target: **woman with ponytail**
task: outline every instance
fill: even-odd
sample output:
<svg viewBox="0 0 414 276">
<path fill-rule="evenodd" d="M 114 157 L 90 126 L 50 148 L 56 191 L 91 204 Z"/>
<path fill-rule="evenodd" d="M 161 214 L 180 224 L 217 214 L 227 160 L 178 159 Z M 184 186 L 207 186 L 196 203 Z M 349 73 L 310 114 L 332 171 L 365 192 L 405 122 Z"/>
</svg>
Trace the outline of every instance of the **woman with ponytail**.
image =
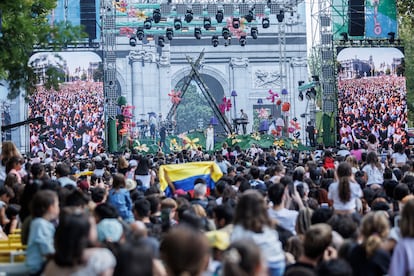
<svg viewBox="0 0 414 276">
<path fill-rule="evenodd" d="M 388 218 L 385 212 L 381 211 L 368 213 L 362 220 L 360 230 L 360 235 L 361 243 L 351 248 L 348 254 L 347 258 L 353 270 L 353 276 L 379 276 L 386 275 L 388 271 L 391 257 L 389 252 L 385 250 L 385 242 L 388 236 L 390 227 Z"/>
<path fill-rule="evenodd" d="M 341 162 L 337 168 L 336 173 L 337 182 L 332 183 L 329 187 L 328 195 L 328 199 L 333 200 L 333 207 L 336 213 L 348 214 L 356 211 L 357 201 L 361 198 L 363 194 L 361 189 L 359 185 L 353 178 L 352 169 L 351 165 L 347 162 Z"/>
</svg>

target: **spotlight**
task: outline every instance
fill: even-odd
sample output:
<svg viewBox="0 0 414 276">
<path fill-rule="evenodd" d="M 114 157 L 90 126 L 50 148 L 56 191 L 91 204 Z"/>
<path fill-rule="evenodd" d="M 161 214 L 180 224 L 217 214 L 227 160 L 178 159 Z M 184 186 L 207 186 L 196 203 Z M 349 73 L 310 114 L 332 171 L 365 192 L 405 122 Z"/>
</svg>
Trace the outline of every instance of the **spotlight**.
<svg viewBox="0 0 414 276">
<path fill-rule="evenodd" d="M 175 30 L 180 30 L 182 26 L 182 22 L 180 18 L 175 18 L 174 21 L 174 26 Z"/>
<path fill-rule="evenodd" d="M 257 27 L 252 27 L 251 30 L 251 36 L 253 39 L 257 39 L 258 35 L 258 31 Z"/>
<path fill-rule="evenodd" d="M 276 15 L 278 16 L 276 16 L 279 23 L 282 23 L 285 17 L 284 15 L 284 11 L 282 10 L 280 10 L 279 14 Z"/>
<path fill-rule="evenodd" d="M 268 17 L 266 17 L 262 19 L 262 27 L 265 28 L 269 28 L 270 26 L 270 21 Z"/>
<path fill-rule="evenodd" d="M 161 20 L 161 14 L 160 9 L 155 9 L 153 12 L 153 14 L 152 19 L 153 19 L 155 23 L 159 23 Z"/>
<path fill-rule="evenodd" d="M 303 101 L 304 100 L 304 96 L 302 91 L 300 91 L 298 96 L 300 101 Z"/>
<path fill-rule="evenodd" d="M 163 47 L 164 47 L 164 43 L 165 41 L 164 36 L 159 36 L 158 39 L 158 46 Z"/>
<path fill-rule="evenodd" d="M 135 47 L 137 44 L 136 36 L 134 35 L 132 35 L 129 40 L 129 45 L 133 47 Z"/>
<path fill-rule="evenodd" d="M 187 11 L 185 15 L 185 18 L 184 18 L 187 23 L 190 23 L 193 19 L 193 11 L 191 9 L 187 9 Z"/>
<path fill-rule="evenodd" d="M 204 20 L 204 27 L 206 30 L 210 29 L 211 25 L 211 18 L 209 17 L 205 17 Z"/>
<path fill-rule="evenodd" d="M 145 33 L 144 35 L 144 28 L 142 27 L 138 27 L 137 30 L 136 35 L 138 39 L 138 40 L 142 41 L 144 37 Z"/>
<path fill-rule="evenodd" d="M 194 34 L 195 38 L 199 40 L 200 38 L 201 40 L 202 33 L 201 28 L 197 27 L 194 29 Z"/>
<path fill-rule="evenodd" d="M 388 35 L 388 40 L 390 44 L 391 42 L 391 44 L 395 42 L 395 33 L 393 32 L 389 32 Z"/>
<path fill-rule="evenodd" d="M 144 22 L 144 28 L 147 29 L 151 29 L 152 25 L 152 21 L 151 18 L 148 17 Z"/>
<path fill-rule="evenodd" d="M 318 83 L 319 81 L 320 80 L 318 75 L 312 75 L 312 81 Z"/>
<path fill-rule="evenodd" d="M 246 45 L 247 41 L 246 36 L 244 35 L 242 35 L 239 40 L 239 42 L 240 46 L 244 47 Z"/>
<path fill-rule="evenodd" d="M 224 27 L 222 30 L 222 35 L 225 40 L 227 40 L 230 36 L 230 32 L 228 28 Z"/>
<path fill-rule="evenodd" d="M 167 28 L 166 31 L 166 36 L 168 40 L 172 40 L 174 35 L 173 28 Z"/>
<path fill-rule="evenodd" d="M 312 88 L 307 90 L 306 93 L 306 98 L 307 100 L 311 100 L 316 98 L 316 91 L 312 86 Z"/>
<path fill-rule="evenodd" d="M 232 23 L 233 28 L 238 29 L 240 26 L 240 19 L 238 18 L 233 18 Z"/>
<path fill-rule="evenodd" d="M 219 23 L 223 23 L 222 22 L 224 18 L 224 15 L 223 10 L 218 10 L 215 17 L 217 22 Z"/>
<path fill-rule="evenodd" d="M 212 43 L 213 47 L 217 47 L 219 44 L 219 40 L 217 35 L 213 35 L 215 36 L 212 36 Z"/>
<path fill-rule="evenodd" d="M 247 20 L 246 21 L 250 23 L 251 22 L 254 20 L 254 14 L 252 10 L 249 10 L 249 13 L 243 17 Z"/>
</svg>

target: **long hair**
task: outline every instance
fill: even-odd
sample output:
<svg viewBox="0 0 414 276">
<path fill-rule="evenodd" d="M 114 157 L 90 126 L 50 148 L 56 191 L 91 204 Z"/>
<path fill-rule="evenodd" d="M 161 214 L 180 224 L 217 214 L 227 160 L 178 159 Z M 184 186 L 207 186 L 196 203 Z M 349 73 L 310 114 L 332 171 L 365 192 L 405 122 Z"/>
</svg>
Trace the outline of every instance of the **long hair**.
<svg viewBox="0 0 414 276">
<path fill-rule="evenodd" d="M 376 167 L 382 172 L 382 170 L 383 170 L 377 154 L 376 152 L 370 152 L 367 154 L 367 158 L 366 161 L 367 165 L 371 165 L 374 169 L 374 165 Z"/>
<path fill-rule="evenodd" d="M 259 233 L 263 232 L 263 227 L 271 225 L 271 221 L 268 214 L 263 196 L 259 192 L 255 190 L 248 190 L 242 194 L 236 207 L 234 220 L 234 224 L 239 225 L 246 229 L 254 232 Z"/>
<path fill-rule="evenodd" d="M 1 153 L 1 157 L 2 165 L 4 166 L 11 157 L 16 156 L 20 158 L 22 157 L 20 153 L 15 145 L 12 141 L 4 141 L 2 144 Z"/>
<path fill-rule="evenodd" d="M 245 240 L 241 241 L 237 241 L 231 244 L 229 248 L 226 251 L 223 256 L 223 276 L 246 276 L 255 275 L 256 269 L 260 264 L 261 260 L 261 255 L 260 248 L 251 240 Z"/>
<path fill-rule="evenodd" d="M 401 213 L 400 225 L 401 235 L 404 237 L 408 237 L 413 238 L 414 236 L 414 200 L 412 199 L 405 204 Z"/>
<path fill-rule="evenodd" d="M 361 223 L 361 227 L 360 231 L 363 237 L 363 245 L 365 250 L 368 257 L 372 256 L 377 249 L 379 249 L 384 239 L 388 238 L 389 228 L 390 228 L 388 219 L 383 211 L 377 211 L 375 212 L 371 212 L 364 216 Z"/>
<path fill-rule="evenodd" d="M 338 185 L 338 189 L 339 199 L 344 203 L 349 201 L 351 197 L 350 180 L 351 175 L 352 177 L 352 170 L 351 165 L 347 162 L 341 162 L 338 167 L 337 169 Z"/>
<path fill-rule="evenodd" d="M 148 175 L 150 167 L 150 163 L 148 159 L 144 156 L 142 156 L 139 160 L 137 167 L 135 171 L 135 174 L 138 175 Z"/>
<path fill-rule="evenodd" d="M 83 263 L 82 258 L 84 249 L 88 246 L 90 227 L 89 217 L 85 214 L 78 210 L 73 211 L 66 209 L 62 212 L 55 235 L 55 246 L 56 252 L 54 256 L 54 259 L 57 265 L 63 267 L 73 267 Z"/>
</svg>

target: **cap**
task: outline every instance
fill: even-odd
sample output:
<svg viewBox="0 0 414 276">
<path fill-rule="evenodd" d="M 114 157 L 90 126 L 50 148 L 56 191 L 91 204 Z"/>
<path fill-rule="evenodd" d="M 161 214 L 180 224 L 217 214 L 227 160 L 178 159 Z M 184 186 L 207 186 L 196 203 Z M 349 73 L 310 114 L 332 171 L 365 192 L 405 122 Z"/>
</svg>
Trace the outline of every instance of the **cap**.
<svg viewBox="0 0 414 276">
<path fill-rule="evenodd" d="M 115 242 L 119 241 L 123 233 L 123 228 L 120 222 L 116 219 L 102 219 L 97 225 L 98 240 L 102 242 L 106 241 Z"/>
<path fill-rule="evenodd" d="M 126 187 L 125 188 L 129 191 L 134 190 L 136 188 L 137 184 L 137 182 L 135 180 L 131 179 L 126 179 L 125 182 L 126 183 Z"/>
</svg>

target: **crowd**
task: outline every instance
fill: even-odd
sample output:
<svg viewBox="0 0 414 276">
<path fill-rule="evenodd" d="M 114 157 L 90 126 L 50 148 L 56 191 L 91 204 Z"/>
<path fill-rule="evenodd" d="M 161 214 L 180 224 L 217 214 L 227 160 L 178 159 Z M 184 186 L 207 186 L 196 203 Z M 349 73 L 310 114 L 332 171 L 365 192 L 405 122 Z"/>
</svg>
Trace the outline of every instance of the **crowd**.
<svg viewBox="0 0 414 276">
<path fill-rule="evenodd" d="M 90 159 L 67 158 L 52 154 L 50 163 L 39 157 L 24 158 L 11 141 L 2 144 L 0 175 L 0 222 L 3 238 L 17 228 L 21 228 L 22 242 L 27 245 L 26 265 L 30 275 L 235 275 L 414 275 L 414 188 L 414 164 L 411 160 L 411 151 L 398 142 L 383 161 L 377 151 L 360 148 L 358 152 L 343 145 L 340 150 L 320 147 L 313 152 L 284 151 L 276 148 L 264 149 L 253 147 L 245 152 L 227 145 L 213 154 L 190 150 L 166 155 L 161 151 L 154 155 L 143 155 L 136 152 L 128 152 L 118 155 L 105 153 L 93 154 Z M 223 175 L 215 184 L 214 189 L 208 190 L 204 179 L 195 178 L 193 190 L 173 189 L 173 195 L 167 198 L 160 188 L 160 172 L 166 164 L 186 163 L 206 160 L 219 167 Z M 167 176 L 168 185 L 174 185 Z"/>
<path fill-rule="evenodd" d="M 407 111 L 406 94 L 405 77 L 391 76 L 381 76 L 377 77 L 373 77 L 354 79 L 343 79 L 338 81 L 338 91 L 339 133 L 342 144 L 357 142 L 364 143 L 363 139 L 367 137 L 370 133 L 374 134 L 380 144 L 384 145 L 384 143 L 392 145 L 399 142 L 406 144 L 407 140 L 405 131 L 407 120 Z"/>
<path fill-rule="evenodd" d="M 101 82 L 76 81 L 68 83 L 62 84 L 59 91 L 52 90 L 48 90 L 43 86 L 39 86 L 30 101 L 28 115 L 29 118 L 43 117 L 45 124 L 32 124 L 30 127 L 30 147 L 32 155 L 36 156 L 40 152 L 41 154 L 56 155 L 62 157 L 66 156 L 70 157 L 75 155 L 89 157 L 102 150 L 104 141 L 104 132 L 103 87 Z"/>
</svg>

